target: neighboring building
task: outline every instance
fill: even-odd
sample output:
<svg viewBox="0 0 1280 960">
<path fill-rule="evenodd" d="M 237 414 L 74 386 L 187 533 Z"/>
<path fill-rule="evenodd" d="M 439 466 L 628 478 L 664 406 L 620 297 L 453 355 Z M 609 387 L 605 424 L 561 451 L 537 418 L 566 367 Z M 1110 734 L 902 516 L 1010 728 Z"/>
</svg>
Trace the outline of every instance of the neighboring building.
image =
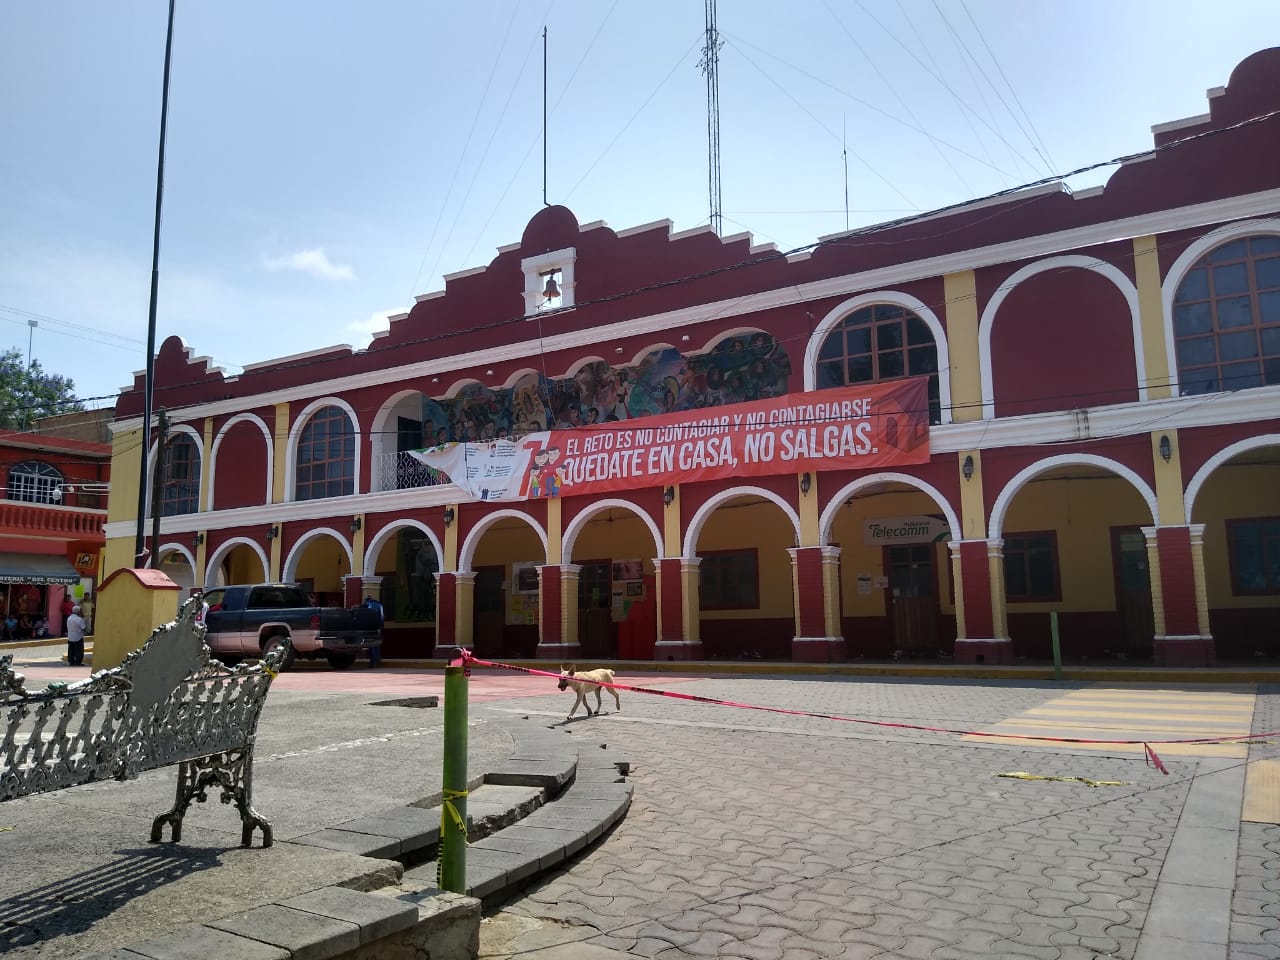
<svg viewBox="0 0 1280 960">
<path fill-rule="evenodd" d="M 1280 48 L 1252 55 L 1209 98 L 1209 114 L 1156 127 L 1154 151 L 1117 169 L 1105 187 L 1074 193 L 1056 183 L 832 238 L 797 256 L 703 228 L 672 234 L 668 221 L 617 231 L 549 206 L 486 267 L 447 276 L 444 290 L 423 296 L 365 351 L 337 348 L 260 363 L 230 378 L 170 338 L 155 365 L 156 402 L 174 423 L 163 473 L 160 556 L 181 583 L 298 579 L 328 598 L 380 593 L 387 614 L 387 656 L 433 656 L 460 642 L 490 656 L 838 659 L 943 653 L 989 663 L 1050 656 L 1051 614 L 1056 613 L 1065 658 L 1122 657 L 1191 664 L 1280 652 L 1280 114 Z M 866 470 L 807 461 L 804 469 L 676 483 L 646 481 L 605 496 L 574 496 L 574 477 L 552 498 L 544 475 L 531 499 L 496 503 L 470 496 L 408 452 L 437 443 L 561 429 L 596 438 L 616 420 L 660 428 L 676 415 L 803 392 L 896 383 L 914 377 L 927 384 L 928 459 Z M 107 570 L 131 564 L 144 382 L 140 376 L 117 404 Z"/>
<path fill-rule="evenodd" d="M 49 421 L 38 421 L 32 432 L 0 431 L 0 481 L 4 490 L 0 506 L 0 615 L 0 621 L 15 620 L 15 629 L 0 628 L 0 640 L 29 640 L 39 621 L 44 621 L 50 637 L 63 633 L 62 600 L 68 594 L 90 612 L 105 537 L 104 530 L 112 448 L 109 443 L 67 438 L 40 431 Z"/>
</svg>

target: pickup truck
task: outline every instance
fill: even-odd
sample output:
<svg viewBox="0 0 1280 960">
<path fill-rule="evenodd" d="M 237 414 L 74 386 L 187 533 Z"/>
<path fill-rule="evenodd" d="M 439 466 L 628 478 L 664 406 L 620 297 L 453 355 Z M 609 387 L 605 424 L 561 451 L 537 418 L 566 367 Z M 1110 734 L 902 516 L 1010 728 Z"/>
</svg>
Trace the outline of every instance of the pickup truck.
<svg viewBox="0 0 1280 960">
<path fill-rule="evenodd" d="M 337 607 L 318 607 L 311 604 L 306 590 L 298 584 L 286 583 L 215 586 L 203 592 L 208 609 L 204 617 L 207 644 L 218 659 L 232 663 L 246 657 L 259 657 L 275 647 L 283 651 L 282 669 L 287 669 L 299 657 L 308 659 L 325 658 L 333 669 L 348 669 L 358 654 L 380 646 L 382 641 L 382 616 L 380 611 L 362 605 L 348 609 Z"/>
</svg>

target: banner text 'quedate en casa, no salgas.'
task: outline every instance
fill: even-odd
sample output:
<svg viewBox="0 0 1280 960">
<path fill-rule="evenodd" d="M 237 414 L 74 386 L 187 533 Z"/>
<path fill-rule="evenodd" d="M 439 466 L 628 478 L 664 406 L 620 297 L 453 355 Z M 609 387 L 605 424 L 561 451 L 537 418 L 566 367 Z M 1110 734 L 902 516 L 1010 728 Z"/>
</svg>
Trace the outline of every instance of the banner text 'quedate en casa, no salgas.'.
<svg viewBox="0 0 1280 960">
<path fill-rule="evenodd" d="M 837 469 L 883 469 L 929 461 L 927 378 L 915 378 L 894 382 L 828 389 L 700 410 L 572 429 L 531 433 L 515 441 L 452 443 L 411 453 L 415 458 L 447 475 L 476 499 L 487 501 L 611 493 L 648 486 Z"/>
</svg>

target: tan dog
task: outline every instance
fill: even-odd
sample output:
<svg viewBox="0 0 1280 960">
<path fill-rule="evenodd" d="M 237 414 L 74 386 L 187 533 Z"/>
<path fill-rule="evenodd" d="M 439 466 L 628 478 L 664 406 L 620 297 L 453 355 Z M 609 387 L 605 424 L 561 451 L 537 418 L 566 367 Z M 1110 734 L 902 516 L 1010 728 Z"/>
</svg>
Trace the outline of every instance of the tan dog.
<svg viewBox="0 0 1280 960">
<path fill-rule="evenodd" d="M 571 686 L 576 694 L 576 700 L 566 719 L 571 719 L 580 704 L 586 708 L 587 716 L 594 714 L 587 702 L 587 696 L 593 689 L 598 703 L 595 711 L 597 715 L 601 712 L 602 698 L 602 690 L 607 689 L 613 696 L 617 710 L 620 711 L 620 698 L 618 692 L 611 688 L 601 687 L 599 683 L 613 683 L 615 671 L 605 668 L 578 672 L 576 666 L 563 667 L 557 689 L 563 691 Z"/>
</svg>

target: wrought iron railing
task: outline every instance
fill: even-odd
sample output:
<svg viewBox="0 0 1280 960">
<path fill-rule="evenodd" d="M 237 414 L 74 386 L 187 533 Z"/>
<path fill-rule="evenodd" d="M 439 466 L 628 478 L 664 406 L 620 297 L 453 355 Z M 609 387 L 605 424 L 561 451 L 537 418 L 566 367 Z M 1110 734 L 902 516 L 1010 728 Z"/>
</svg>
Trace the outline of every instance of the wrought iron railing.
<svg viewBox="0 0 1280 960">
<path fill-rule="evenodd" d="M 376 492 L 451 484 L 450 478 L 442 472 L 426 465 L 407 452 L 387 453 L 375 458 L 373 475 L 374 479 L 374 488 Z"/>
</svg>

